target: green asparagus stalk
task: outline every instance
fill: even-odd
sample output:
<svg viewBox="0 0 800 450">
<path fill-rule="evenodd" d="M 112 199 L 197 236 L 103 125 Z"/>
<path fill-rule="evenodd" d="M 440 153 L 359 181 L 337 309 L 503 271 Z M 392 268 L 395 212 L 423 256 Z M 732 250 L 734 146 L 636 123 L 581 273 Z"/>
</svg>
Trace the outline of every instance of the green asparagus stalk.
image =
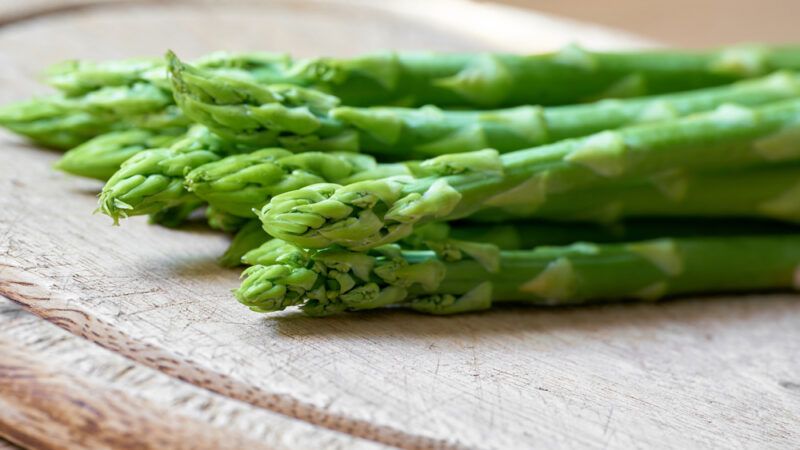
<svg viewBox="0 0 800 450">
<path fill-rule="evenodd" d="M 725 103 L 755 106 L 796 97 L 800 92 L 800 76 L 782 73 L 733 85 L 675 94 L 626 100 L 609 100 L 590 104 L 543 108 L 539 106 L 522 106 L 508 109 L 484 111 L 442 111 L 432 105 L 417 109 L 384 107 L 359 108 L 338 106 L 340 99 L 290 85 L 261 85 L 243 80 L 233 80 L 183 64 L 170 53 L 170 69 L 176 101 L 186 115 L 229 140 L 260 146 L 279 146 L 294 150 L 332 148 L 344 151 L 367 151 L 387 159 L 407 159 L 493 148 L 502 153 L 642 122 L 664 120 L 708 110 Z"/>
<path fill-rule="evenodd" d="M 235 267 L 242 264 L 244 255 L 253 250 L 261 247 L 265 243 L 271 240 L 270 236 L 264 231 L 259 221 L 250 219 L 237 231 L 228 248 L 218 261 L 224 267 Z"/>
<path fill-rule="evenodd" d="M 95 63 L 68 61 L 51 70 L 50 82 L 65 91 L 0 107 L 0 125 L 45 146 L 61 149 L 69 149 L 101 134 L 131 129 L 145 129 L 159 131 L 173 127 L 187 127 L 189 122 L 175 105 L 163 61 L 134 60 L 127 62 Z M 281 66 L 283 57 L 267 54 L 218 54 L 199 60 L 198 65 L 214 73 L 223 74 L 227 77 L 255 80 L 264 75 L 269 82 L 275 65 Z"/>
<path fill-rule="evenodd" d="M 258 72 L 256 78 L 263 82 L 289 84 L 314 88 L 341 98 L 344 104 L 355 106 L 389 105 L 418 106 L 433 104 L 444 107 L 494 108 L 531 104 L 552 105 L 578 103 L 605 97 L 626 97 L 658 94 L 721 85 L 783 69 L 800 70 L 800 51 L 795 47 L 738 46 L 700 52 L 652 51 L 621 53 L 590 52 L 572 45 L 554 53 L 537 55 L 406 53 L 384 52 L 346 59 L 318 58 L 294 60 L 284 55 L 246 54 L 242 56 L 218 55 L 196 64 L 209 68 L 232 67 Z M 100 86 L 128 83 L 139 78 L 139 73 L 155 70 L 159 77 L 158 62 L 124 61 L 104 64 L 67 63 L 50 82 L 69 92 L 80 92 Z"/>
<path fill-rule="evenodd" d="M 203 202 L 198 199 L 193 199 L 189 201 L 162 209 L 149 214 L 149 223 L 156 224 L 170 228 L 176 228 L 181 226 L 197 211 L 203 206 Z"/>
<path fill-rule="evenodd" d="M 194 202 L 198 198 L 185 189 L 183 183 L 184 176 L 188 170 L 206 163 L 218 160 L 223 156 L 244 150 L 228 143 L 201 126 L 195 126 L 181 139 L 168 148 L 149 149 L 137 153 L 121 165 L 120 169 L 111 176 L 101 191 L 98 209 L 118 223 L 119 219 L 133 215 L 143 215 L 156 213 L 162 209 L 176 207 L 188 202 Z"/>
<path fill-rule="evenodd" d="M 308 315 L 323 316 L 341 312 L 400 306 L 431 314 L 448 314 L 484 310 L 496 303 L 507 302 L 553 306 L 628 299 L 651 301 L 676 295 L 797 289 L 800 263 L 800 235 L 681 238 L 610 244 L 579 243 L 563 247 L 540 247 L 533 250 L 497 252 L 495 264 L 491 266 L 470 257 L 455 261 L 440 260 L 433 251 L 402 251 L 394 246 L 385 246 L 363 253 L 334 249 L 307 252 L 289 248 L 277 252 L 275 264 L 253 266 L 244 271 L 244 282 L 235 293 L 240 302 L 257 312 L 278 311 L 290 306 L 298 306 Z"/>
<path fill-rule="evenodd" d="M 68 60 L 49 67 L 46 73 L 46 82 L 69 96 L 79 96 L 102 88 L 116 86 L 130 86 L 143 82 L 154 85 L 165 90 L 169 90 L 169 82 L 167 78 L 166 65 L 163 58 L 133 58 L 135 59 L 105 61 L 99 62 L 83 60 Z M 239 53 L 215 52 L 195 60 L 194 64 L 201 68 L 230 76 L 242 78 L 269 81 L 283 79 L 287 70 L 292 63 L 288 55 L 262 52 Z"/>
<path fill-rule="evenodd" d="M 667 217 L 654 219 L 630 219 L 611 224 L 603 224 L 572 222 L 560 222 L 544 220 L 516 221 L 505 221 L 501 224 L 458 221 L 454 222 L 436 222 L 418 227 L 411 235 L 399 242 L 403 249 L 423 250 L 431 248 L 431 243 L 452 241 L 489 243 L 503 250 L 528 250 L 540 246 L 568 245 L 577 242 L 611 243 L 669 238 L 756 235 L 792 234 L 800 231 L 797 225 L 768 220 L 742 219 L 735 220 L 710 218 L 702 219 L 673 218 Z"/>
<path fill-rule="evenodd" d="M 172 102 L 170 94 L 149 85 L 140 84 L 129 87 L 111 87 L 98 90 L 79 98 L 71 98 L 60 95 L 53 95 L 10 104 L 0 107 L 0 125 L 43 146 L 59 149 L 70 149 L 96 136 L 114 131 L 133 129 L 143 129 L 160 131 L 172 128 L 184 128 L 189 125 L 188 120 Z"/>
<path fill-rule="evenodd" d="M 169 146 L 184 136 L 185 129 L 178 128 L 163 131 L 136 129 L 112 132 L 95 137 L 72 149 L 65 153 L 55 165 L 55 168 L 74 175 L 98 179 L 104 181 L 111 177 L 120 167 L 123 162 L 135 154 L 146 149 L 170 147 Z"/>
<path fill-rule="evenodd" d="M 188 190 L 218 210 L 241 217 L 256 218 L 253 209 L 262 207 L 272 196 L 318 183 L 327 182 L 341 182 L 354 174 L 376 168 L 376 162 L 372 156 L 354 153 L 327 153 L 313 152 L 294 154 L 285 150 L 272 148 L 259 150 L 246 154 L 232 155 L 196 168 L 186 174 L 185 183 Z"/>
<path fill-rule="evenodd" d="M 631 219 L 611 225 L 568 222 L 540 221 L 508 222 L 501 224 L 492 224 L 468 222 L 435 222 L 419 227 L 409 236 L 397 242 L 403 250 L 431 250 L 444 260 L 460 259 L 465 254 L 476 254 L 474 250 L 485 253 L 485 245 L 493 246 L 500 250 L 529 250 L 541 246 L 561 246 L 581 242 L 590 242 L 596 244 L 615 243 L 670 238 L 795 234 L 800 230 L 796 225 L 766 220 L 740 219 L 690 219 L 661 218 L 657 219 Z M 243 253 L 245 245 L 231 244 L 231 250 L 236 246 L 237 264 L 254 265 L 266 265 L 279 264 L 287 258 L 294 260 L 305 258 L 307 253 L 279 239 L 273 239 L 262 231 L 258 238 L 248 242 L 250 249 Z"/>
<path fill-rule="evenodd" d="M 247 226 L 251 219 L 236 216 L 208 205 L 205 211 L 205 216 L 208 224 L 212 229 L 229 233 L 237 233 Z M 196 197 L 192 197 L 198 200 L 202 202 L 202 200 Z"/>
<path fill-rule="evenodd" d="M 594 190 L 627 182 L 647 182 L 658 187 L 662 198 L 682 200 L 686 185 L 684 172 L 728 170 L 762 166 L 768 163 L 796 161 L 800 158 L 800 101 L 794 100 L 753 109 L 724 105 L 714 112 L 666 122 L 603 132 L 583 138 L 562 141 L 549 145 L 481 159 L 481 166 L 461 162 L 460 154 L 444 155 L 454 169 L 454 175 L 422 178 L 396 177 L 358 182 L 347 185 L 321 184 L 275 196 L 259 213 L 267 233 L 302 247 L 322 248 L 337 244 L 354 249 L 364 249 L 396 241 L 410 234 L 415 225 L 437 220 L 452 220 L 467 217 L 481 209 L 502 208 L 524 217 L 541 217 L 536 210 L 545 204 L 564 205 L 564 201 L 550 200 L 555 195 L 583 190 L 570 196 L 593 202 Z M 757 212 L 782 219 L 796 220 L 797 211 L 791 203 L 792 184 L 778 185 L 789 198 L 781 208 L 766 211 L 759 207 Z M 673 214 L 707 214 L 703 208 L 715 206 L 697 203 L 698 211 L 688 211 L 688 199 L 667 208 Z M 713 203 L 734 203 L 736 199 L 729 191 L 717 198 L 705 199 Z M 738 209 L 725 204 L 718 211 L 752 212 L 753 204 Z M 656 205 L 647 214 L 665 213 Z M 724 184 L 729 189 L 737 183 Z"/>
</svg>

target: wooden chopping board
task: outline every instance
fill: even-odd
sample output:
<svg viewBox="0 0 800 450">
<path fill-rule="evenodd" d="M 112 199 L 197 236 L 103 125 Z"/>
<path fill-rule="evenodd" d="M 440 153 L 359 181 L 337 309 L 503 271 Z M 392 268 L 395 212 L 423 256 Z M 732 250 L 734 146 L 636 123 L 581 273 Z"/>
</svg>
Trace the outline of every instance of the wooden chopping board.
<svg viewBox="0 0 800 450">
<path fill-rule="evenodd" d="M 232 299 L 238 271 L 219 269 L 214 260 L 225 249 L 228 238 L 202 229 L 166 230 L 135 217 L 114 228 L 106 216 L 92 215 L 99 184 L 56 173 L 49 168 L 59 154 L 30 147 L 5 132 L 0 137 L 0 293 L 12 301 L 0 301 L 0 436 L 36 448 L 116 447 L 161 448 L 377 448 L 390 445 L 405 448 L 623 448 L 634 447 L 699 448 L 729 447 L 788 448 L 800 443 L 800 302 L 792 295 L 692 299 L 654 304 L 561 309 L 505 308 L 479 314 L 442 318 L 397 311 L 370 312 L 315 320 L 290 312 L 265 316 L 253 314 Z M 216 49 L 288 51 L 298 55 L 330 54 L 345 55 L 383 48 L 411 49 L 541 51 L 575 40 L 597 49 L 648 44 L 626 35 L 525 12 L 458 1 L 365 3 L 322 1 L 219 4 L 214 2 L 69 2 L 58 5 L 40 0 L 32 13 L 23 1 L 0 12 L 0 101 L 5 102 L 44 91 L 34 80 L 45 66 L 65 58 L 107 58 L 159 54 L 169 47 L 188 58 Z"/>
</svg>

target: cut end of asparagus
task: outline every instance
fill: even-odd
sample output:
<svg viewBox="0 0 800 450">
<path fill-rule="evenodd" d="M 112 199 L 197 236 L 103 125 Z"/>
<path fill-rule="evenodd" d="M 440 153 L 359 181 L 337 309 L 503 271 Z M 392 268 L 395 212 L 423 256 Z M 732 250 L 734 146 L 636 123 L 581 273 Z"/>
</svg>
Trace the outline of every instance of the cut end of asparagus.
<svg viewBox="0 0 800 450">
<path fill-rule="evenodd" d="M 442 179 L 433 182 L 424 191 L 407 193 L 405 189 L 414 180 L 406 177 L 393 177 L 388 179 L 364 181 L 344 186 L 333 184 L 318 184 L 276 196 L 258 213 L 267 232 L 274 236 L 305 248 L 322 248 L 338 245 L 354 250 L 363 250 L 394 242 L 411 234 L 416 223 L 432 220 L 450 213 L 462 196 Z"/>
</svg>

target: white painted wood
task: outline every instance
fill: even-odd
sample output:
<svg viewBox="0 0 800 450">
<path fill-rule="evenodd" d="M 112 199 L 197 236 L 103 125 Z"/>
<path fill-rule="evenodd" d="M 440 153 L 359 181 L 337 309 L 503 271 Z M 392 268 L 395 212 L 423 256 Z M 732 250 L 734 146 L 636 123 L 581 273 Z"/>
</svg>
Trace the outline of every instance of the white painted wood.
<svg viewBox="0 0 800 450">
<path fill-rule="evenodd" d="M 237 400 L 358 437 L 407 448 L 432 448 L 453 445 L 484 448 L 618 448 L 641 447 L 684 448 L 790 448 L 800 441 L 800 305 L 792 295 L 688 300 L 655 305 L 622 305 L 573 309 L 501 309 L 482 314 L 445 318 L 401 312 L 373 312 L 318 320 L 290 313 L 256 316 L 235 302 L 228 291 L 237 285 L 237 272 L 218 268 L 213 259 L 225 249 L 226 238 L 210 232 L 161 229 L 138 217 L 113 228 L 108 218 L 92 214 L 98 184 L 50 171 L 55 153 L 25 147 L 13 136 L 1 134 L 0 148 L 0 292 L 38 315 L 141 364 Z M 484 49 L 496 44 L 373 10 L 278 3 L 241 7 L 165 5 L 158 10 L 137 6 L 110 6 L 19 23 L 0 30 L 0 83 L 14 88 L 0 90 L 0 103 L 42 90 L 30 78 L 44 66 L 64 57 L 106 58 L 158 52 L 168 46 L 189 57 L 215 48 L 287 50 L 299 54 L 346 54 L 381 48 Z M 548 45 L 574 40 L 554 23 L 536 31 Z M 540 49 L 538 41 L 530 41 L 531 50 Z"/>
</svg>

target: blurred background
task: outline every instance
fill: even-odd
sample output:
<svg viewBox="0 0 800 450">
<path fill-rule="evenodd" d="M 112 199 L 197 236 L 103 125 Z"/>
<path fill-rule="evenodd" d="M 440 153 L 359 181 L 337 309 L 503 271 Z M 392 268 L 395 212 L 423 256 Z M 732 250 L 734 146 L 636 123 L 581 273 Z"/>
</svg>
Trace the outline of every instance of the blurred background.
<svg viewBox="0 0 800 450">
<path fill-rule="evenodd" d="M 500 0 L 501 3 L 612 27 L 672 45 L 695 47 L 711 46 L 739 42 L 790 42 L 800 40 L 800 27 L 797 22 L 800 15 L 800 1 L 796 0 L 604 0 L 600 1 L 582 0 Z"/>
</svg>

